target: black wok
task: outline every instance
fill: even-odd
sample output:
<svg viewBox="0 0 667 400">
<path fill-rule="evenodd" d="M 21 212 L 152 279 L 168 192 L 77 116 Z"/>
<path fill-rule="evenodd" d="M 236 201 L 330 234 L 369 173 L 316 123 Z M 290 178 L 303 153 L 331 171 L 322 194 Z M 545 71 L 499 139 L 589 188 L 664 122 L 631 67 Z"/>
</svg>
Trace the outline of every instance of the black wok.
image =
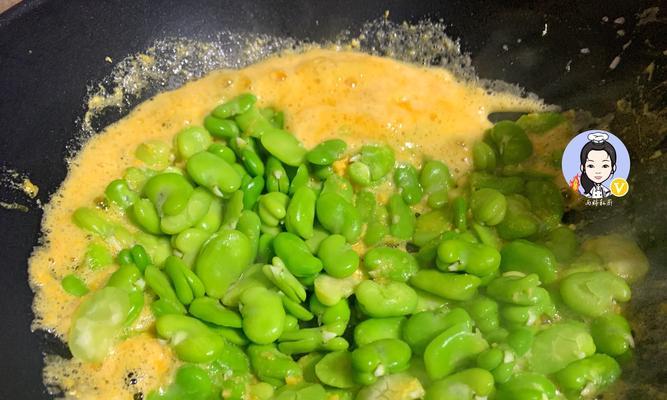
<svg viewBox="0 0 667 400">
<path fill-rule="evenodd" d="M 317 41 L 330 39 L 344 29 L 357 30 L 364 21 L 380 17 L 389 9 L 389 19 L 399 22 L 442 18 L 451 37 L 460 37 L 463 50 L 470 53 L 478 76 L 516 83 L 565 108 L 584 108 L 597 116 L 612 115 L 611 129 L 628 143 L 632 160 L 631 193 L 617 202 L 613 210 L 594 210 L 566 215 L 573 222 L 581 222 L 588 233 L 633 230 L 651 261 L 651 271 L 645 282 L 636 288 L 631 306 L 637 338 L 636 364 L 623 375 L 630 386 L 626 399 L 655 399 L 667 394 L 667 352 L 663 338 L 667 333 L 667 275 L 665 242 L 667 163 L 664 156 L 655 158 L 656 151 L 667 151 L 665 132 L 667 34 L 665 10 L 653 10 L 649 7 L 667 6 L 659 1 L 515 1 L 449 0 L 394 1 L 364 0 L 293 1 L 283 0 L 121 1 L 53 0 L 49 1 L 25 1 L 0 15 L 0 164 L 4 178 L 8 168 L 26 172 L 40 188 L 39 199 L 45 203 L 65 177 L 68 150 L 80 126 L 87 85 L 101 81 L 111 71 L 112 65 L 104 60 L 107 56 L 115 60 L 146 49 L 155 41 L 170 36 L 209 41 L 218 31 L 249 32 Z M 42 212 L 32 201 L 3 183 L 0 189 L 0 201 L 29 204 L 28 212 L 0 208 L 1 275 L 0 284 L 0 399 L 50 399 L 41 379 L 43 353 L 67 354 L 65 347 L 45 332 L 30 333 L 32 293 L 27 282 L 27 259 L 38 240 Z M 115 121 L 128 110 L 109 113 L 99 125 Z M 132 101 L 132 106 L 160 89 L 153 88 Z M 631 106 L 618 110 L 617 100 L 626 98 Z M 618 54 L 621 62 L 613 69 L 609 66 Z M 652 62 L 656 67 L 650 76 L 645 70 Z"/>
</svg>

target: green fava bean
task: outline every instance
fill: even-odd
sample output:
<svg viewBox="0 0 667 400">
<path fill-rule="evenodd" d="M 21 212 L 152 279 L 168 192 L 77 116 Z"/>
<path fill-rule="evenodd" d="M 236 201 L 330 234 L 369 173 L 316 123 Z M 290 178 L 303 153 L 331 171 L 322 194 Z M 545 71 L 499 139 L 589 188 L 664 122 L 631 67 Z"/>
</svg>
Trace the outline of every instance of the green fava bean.
<svg viewBox="0 0 667 400">
<path fill-rule="evenodd" d="M 240 188 L 241 184 L 241 177 L 234 169 L 231 165 L 222 159 L 206 151 L 202 151 L 190 157 L 187 162 L 186 166 L 188 173 L 196 183 L 209 189 L 214 193 L 220 196 L 223 194 L 228 194 L 233 192 Z"/>
<path fill-rule="evenodd" d="M 276 390 L 272 399 L 275 400 L 299 400 L 303 399 L 322 400 L 327 400 L 327 392 L 321 384 L 299 383 L 295 385 L 285 385 L 277 390 Z"/>
<path fill-rule="evenodd" d="M 208 210 L 204 216 L 200 220 L 195 223 L 194 227 L 211 234 L 217 231 L 222 223 L 222 216 L 223 218 L 222 207 L 223 203 L 221 198 L 215 197 L 212 200 Z"/>
<path fill-rule="evenodd" d="M 216 299 L 208 297 L 200 297 L 192 301 L 188 310 L 190 314 L 199 319 L 216 325 L 234 328 L 241 328 L 242 324 L 241 317 L 234 311 L 227 309 Z"/>
<path fill-rule="evenodd" d="M 381 242 L 389 233 L 389 214 L 385 206 L 377 205 L 374 210 L 368 222 L 366 232 L 364 238 L 364 243 L 369 246 L 375 245 Z"/>
<path fill-rule="evenodd" d="M 498 329 L 500 325 L 498 304 L 496 301 L 492 300 L 487 297 L 479 295 L 461 305 L 468 312 L 475 322 L 475 324 L 480 330 L 482 332 L 486 334 Z"/>
<path fill-rule="evenodd" d="M 490 395 L 494 388 L 494 379 L 491 373 L 486 370 L 478 368 L 471 368 L 452 375 L 448 377 L 433 383 L 426 392 L 425 400 L 471 400 Z"/>
<path fill-rule="evenodd" d="M 214 136 L 225 139 L 232 139 L 239 136 L 240 132 L 238 125 L 232 120 L 226 119 L 222 119 L 209 115 L 204 118 L 204 126 L 209 133 Z"/>
<path fill-rule="evenodd" d="M 186 311 L 182 304 L 177 300 L 169 299 L 165 298 L 161 298 L 154 301 L 150 304 L 150 308 L 152 313 L 155 318 L 159 318 L 166 315 L 173 314 L 180 315 L 184 315 Z"/>
<path fill-rule="evenodd" d="M 535 335 L 530 328 L 518 328 L 509 333 L 506 340 L 509 345 L 514 351 L 518 356 L 522 356 L 528 352 L 531 348 L 534 340 Z"/>
<path fill-rule="evenodd" d="M 287 194 L 289 191 L 290 182 L 285 169 L 281 163 L 275 157 L 269 157 L 266 162 L 265 170 L 267 191 L 272 192 L 278 191 Z"/>
<path fill-rule="evenodd" d="M 347 174 L 351 181 L 356 184 L 363 187 L 370 185 L 372 182 L 371 171 L 368 165 L 364 163 L 359 161 L 355 161 L 350 164 L 347 169 Z"/>
<path fill-rule="evenodd" d="M 246 146 L 246 147 L 240 150 L 240 158 L 246 171 L 252 176 L 260 176 L 264 175 L 266 169 L 264 164 L 262 160 L 255 150 L 253 150 L 250 146 Z M 267 188 L 268 186 L 268 180 L 267 182 Z"/>
<path fill-rule="evenodd" d="M 389 374 L 400 372 L 409 368 L 410 360 L 412 353 L 408 344 L 398 339 L 388 339 L 381 339 L 360 347 L 353 351 L 351 356 L 355 382 L 365 385 L 373 384 L 380 377 Z"/>
<path fill-rule="evenodd" d="M 284 293 L 280 292 L 281 299 L 283 303 L 284 308 L 289 315 L 299 320 L 305 321 L 309 321 L 313 319 L 314 315 L 307 309 L 298 302 L 293 300 L 285 295 Z M 294 326 L 289 328 L 295 328 L 292 330 L 298 330 L 298 323 Z M 290 331 L 286 325 L 284 332 Z"/>
<path fill-rule="evenodd" d="M 184 269 L 188 269 L 181 260 L 174 256 L 170 256 L 165 260 L 164 270 L 169 277 L 175 290 L 176 295 L 178 299 L 182 304 L 187 305 L 193 301 L 194 295 L 192 290 L 185 276 Z"/>
<path fill-rule="evenodd" d="M 629 324 L 625 318 L 616 314 L 608 314 L 599 317 L 592 321 L 591 326 L 591 334 L 595 343 L 597 351 L 612 356 L 619 356 L 627 352 L 630 348 L 634 347 L 634 341 Z"/>
<path fill-rule="evenodd" d="M 495 189 L 505 195 L 514 194 L 522 192 L 525 184 L 525 179 L 519 176 L 500 176 L 484 172 L 473 172 L 470 176 L 469 180 L 470 186 L 473 190 L 477 190 L 483 188 Z"/>
<path fill-rule="evenodd" d="M 211 145 L 212 139 L 208 131 L 203 128 L 195 126 L 191 126 L 184 129 L 177 134 L 175 138 L 176 144 L 180 157 L 185 160 L 195 154 L 205 150 Z"/>
<path fill-rule="evenodd" d="M 243 206 L 245 210 L 252 210 L 259 199 L 261 194 L 264 189 L 265 183 L 263 176 L 257 176 L 250 179 L 243 183 L 241 189 L 244 193 L 243 200 Z"/>
<path fill-rule="evenodd" d="M 296 302 L 299 303 L 303 302 L 306 298 L 306 292 L 303 286 L 286 267 L 282 260 L 278 257 L 273 257 L 272 264 L 268 264 L 263 267 L 263 271 L 267 278 L 277 286 L 287 297 Z"/>
<path fill-rule="evenodd" d="M 216 107 L 212 113 L 216 118 L 225 119 L 244 113 L 254 106 L 257 100 L 256 96 L 250 93 L 244 93 Z"/>
<path fill-rule="evenodd" d="M 188 200 L 194 189 L 184 176 L 177 173 L 162 173 L 149 178 L 144 185 L 142 192 L 155 206 L 159 215 L 176 215 L 185 209 Z"/>
<path fill-rule="evenodd" d="M 359 154 L 359 161 L 365 164 L 369 167 L 372 181 L 376 182 L 385 177 L 390 172 L 394 165 L 395 159 L 394 152 L 389 146 L 381 145 L 363 145 Z"/>
<path fill-rule="evenodd" d="M 296 190 L 304 186 L 307 186 L 310 182 L 310 174 L 308 168 L 306 164 L 300 164 L 296 170 L 290 184 L 289 194 L 292 195 L 296 192 Z"/>
<path fill-rule="evenodd" d="M 177 234 L 190 227 L 203 218 L 207 214 L 214 196 L 209 193 L 208 190 L 198 187 L 193 192 L 189 198 L 185 208 L 178 214 L 167 216 L 163 216 L 160 222 L 160 227 L 161 231 L 167 234 Z"/>
<path fill-rule="evenodd" d="M 113 181 L 106 186 L 105 193 L 105 197 L 110 201 L 122 208 L 125 209 L 133 205 L 138 198 L 138 194 L 129 188 L 127 182 L 123 179 L 118 179 Z"/>
<path fill-rule="evenodd" d="M 412 243 L 420 247 L 425 246 L 431 242 L 437 240 L 446 232 L 451 230 L 452 226 L 452 220 L 451 212 L 446 209 L 436 209 L 419 215 L 416 219 L 415 229 L 412 240 Z"/>
<path fill-rule="evenodd" d="M 283 193 L 279 192 L 271 192 L 261 196 L 259 199 L 258 213 L 263 223 L 269 226 L 277 227 L 286 216 L 289 199 L 289 197 Z"/>
<path fill-rule="evenodd" d="M 95 270 L 100 270 L 105 268 L 113 263 L 113 258 L 110 252 L 106 246 L 102 243 L 101 243 L 95 241 L 88 244 L 84 257 L 83 263 L 88 269 Z"/>
<path fill-rule="evenodd" d="M 144 278 L 148 286 L 162 299 L 170 300 L 177 304 L 181 304 L 166 274 L 156 267 L 152 265 L 146 267 L 144 274 Z M 184 309 L 181 305 L 178 309 Z"/>
<path fill-rule="evenodd" d="M 317 254 L 323 265 L 325 271 L 330 275 L 336 278 L 344 278 L 352 275 L 359 265 L 359 256 L 346 241 L 345 237 L 338 235 L 332 235 L 321 241 Z"/>
<path fill-rule="evenodd" d="M 526 183 L 524 193 L 530 202 L 532 212 L 537 216 L 545 223 L 547 227 L 554 228 L 561 222 L 565 209 L 563 197 L 561 190 L 552 180 L 540 179 L 538 180 L 531 180 Z"/>
<path fill-rule="evenodd" d="M 439 268 L 445 271 L 464 271 L 477 276 L 484 276 L 494 273 L 499 268 L 501 261 L 501 255 L 495 248 L 482 244 L 473 243 L 460 239 L 451 239 L 442 241 L 437 250 L 437 264 Z"/>
<path fill-rule="evenodd" d="M 175 400 L 179 399 L 206 400 L 214 398 L 215 394 L 215 389 L 207 372 L 198 366 L 192 365 L 183 365 L 177 371 L 173 381 L 169 386 L 150 393 L 147 398 L 149 400 Z"/>
<path fill-rule="evenodd" d="M 150 140 L 143 143 L 138 146 L 135 151 L 135 157 L 143 162 L 148 166 L 157 170 L 161 170 L 168 166 L 173 160 L 173 156 L 171 153 L 171 149 L 167 143 L 157 140 Z"/>
<path fill-rule="evenodd" d="M 78 208 L 73 214 L 72 217 L 73 222 L 80 228 L 97 235 L 103 238 L 107 238 L 113 234 L 114 226 L 99 210 L 85 207 Z"/>
<path fill-rule="evenodd" d="M 362 220 L 356 208 L 341 195 L 334 193 L 325 193 L 320 195 L 316 203 L 316 212 L 317 218 L 324 228 L 330 232 L 336 234 L 340 234 L 344 236 L 348 242 L 352 243 L 356 242 L 361 234 L 362 228 Z"/>
<path fill-rule="evenodd" d="M 610 385 L 617 380 L 621 373 L 621 369 L 617 361 L 608 355 L 602 354 L 595 354 L 587 358 L 581 360 L 575 361 L 556 373 L 556 379 L 566 395 L 570 398 L 576 399 L 585 396 L 594 396 L 600 393 Z"/>
<path fill-rule="evenodd" d="M 246 349 L 253 369 L 258 378 L 263 381 L 279 387 L 284 384 L 286 380 L 299 379 L 302 375 L 301 367 L 289 356 L 282 353 L 273 345 L 258 345 L 252 344 Z"/>
<path fill-rule="evenodd" d="M 467 361 L 475 357 L 480 353 L 488 348 L 488 344 L 481 335 L 473 333 L 467 323 L 454 325 L 438 335 L 430 342 L 424 351 L 424 361 L 428 375 L 431 379 L 436 380 L 444 378 L 453 372 Z"/>
<path fill-rule="evenodd" d="M 277 129 L 272 129 L 265 132 L 261 137 L 261 144 L 268 152 L 279 160 L 287 165 L 296 167 L 303 163 L 307 152 L 300 141 L 293 135 L 285 130 Z"/>
<path fill-rule="evenodd" d="M 69 333 L 69 348 L 73 356 L 84 362 L 99 362 L 103 360 L 116 342 L 117 337 L 120 333 L 130 309 L 130 301 L 128 293 L 120 288 L 106 287 L 95 292 L 80 304 L 74 315 Z"/>
<path fill-rule="evenodd" d="M 315 212 L 317 197 L 316 193 L 307 186 L 303 186 L 295 191 L 290 201 L 286 211 L 285 223 L 285 227 L 287 231 L 298 235 L 304 239 L 308 239 L 313 237 Z"/>
<path fill-rule="evenodd" d="M 241 294 L 252 287 L 262 287 L 266 289 L 271 289 L 273 286 L 272 282 L 267 278 L 263 272 L 263 264 L 253 264 L 242 272 L 241 276 L 231 285 L 223 297 L 221 302 L 228 307 L 238 307 Z"/>
<path fill-rule="evenodd" d="M 422 399 L 425 393 L 424 389 L 419 379 L 407 373 L 400 373 L 382 376 L 374 383 L 368 386 L 364 386 L 358 393 L 355 400 L 381 400 L 390 399 L 413 400 Z"/>
<path fill-rule="evenodd" d="M 542 112 L 538 113 L 530 113 L 522 116 L 515 122 L 528 133 L 540 134 L 546 132 L 567 121 L 567 118 L 562 114 L 555 112 Z"/>
<path fill-rule="evenodd" d="M 520 196 L 507 196 L 507 208 L 505 218 L 496 227 L 499 236 L 506 240 L 513 240 L 528 237 L 536 233 L 539 229 L 541 221 L 530 211 L 530 206 L 526 203 L 526 199 Z"/>
<path fill-rule="evenodd" d="M 471 198 L 471 208 L 475 219 L 481 223 L 489 226 L 493 226 L 499 224 L 504 219 L 507 208 L 507 202 L 505 196 L 497 190 L 487 188 L 483 188 L 472 193 Z"/>
<path fill-rule="evenodd" d="M 563 368 L 573 361 L 584 358 L 593 354 L 596 350 L 594 342 L 585 325 L 574 321 L 562 322 L 553 324 L 535 336 L 532 346 L 531 356 L 529 363 L 531 370 L 535 372 L 547 374 L 555 372 Z"/>
<path fill-rule="evenodd" d="M 496 278 L 488 284 L 487 290 L 487 294 L 496 300 L 511 304 L 524 305 L 536 305 L 544 298 L 538 289 L 545 290 L 539 287 L 540 281 L 537 273 L 524 276 L 516 275 L 507 275 Z"/>
<path fill-rule="evenodd" d="M 472 330 L 473 322 L 469 314 L 463 308 L 455 308 L 450 311 L 442 309 L 420 312 L 413 315 L 408 319 L 404 326 L 402 334 L 403 339 L 409 344 L 415 354 L 422 355 L 430 342 L 441 333 L 451 327 L 464 325 L 468 327 L 468 330 Z"/>
<path fill-rule="evenodd" d="M 363 346 L 377 340 L 390 338 L 397 339 L 401 339 L 401 332 L 406 321 L 406 317 L 391 317 L 389 318 L 372 318 L 364 320 L 357 325 L 354 330 L 354 338 L 356 346 Z"/>
<path fill-rule="evenodd" d="M 342 300 L 352 295 L 357 287 L 363 280 L 363 275 L 359 270 L 347 278 L 335 278 L 321 272 L 315 279 L 314 282 L 315 294 L 318 300 L 323 304 L 329 306 L 333 306 Z"/>
<path fill-rule="evenodd" d="M 215 360 L 224 350 L 226 343 L 224 339 L 217 335 L 202 322 L 194 318 L 182 315 L 170 314 L 159 317 L 156 321 L 156 330 L 159 336 L 170 341 L 176 353 L 180 359 L 187 362 L 200 363 L 205 363 Z"/>
<path fill-rule="evenodd" d="M 432 270 L 419 270 L 409 281 L 414 287 L 450 300 L 464 301 L 472 298 L 477 292 L 477 288 L 481 282 L 480 278 L 470 274 L 444 273 Z"/>
<path fill-rule="evenodd" d="M 419 181 L 418 173 L 415 167 L 409 164 L 399 164 L 395 170 L 394 177 L 395 182 L 405 203 L 409 205 L 413 205 L 419 203 L 423 196 L 423 189 Z"/>
<path fill-rule="evenodd" d="M 556 386 L 547 378 L 543 375 L 534 373 L 523 372 L 515 375 L 506 382 L 499 385 L 496 392 L 496 400 L 551 400 L 556 399 Z"/>
<path fill-rule="evenodd" d="M 243 319 L 243 331 L 250 340 L 258 344 L 268 344 L 273 342 L 278 339 L 283 332 L 285 317 L 285 311 L 283 307 L 282 301 L 279 295 L 262 287 L 252 287 L 243 292 L 240 297 L 240 308 Z"/>
<path fill-rule="evenodd" d="M 346 150 L 347 145 L 343 140 L 337 139 L 331 139 L 320 143 L 314 148 L 308 152 L 306 159 L 309 163 L 317 165 L 329 165 L 340 158 Z"/>
<path fill-rule="evenodd" d="M 242 214 L 244 210 L 243 199 L 244 193 L 240 190 L 233 193 L 227 202 L 225 208 L 221 223 L 222 229 L 235 229 Z"/>
<path fill-rule="evenodd" d="M 365 280 L 355 288 L 355 294 L 359 305 L 363 313 L 374 318 L 382 318 L 399 316 L 411 314 L 417 306 L 417 294 L 411 287 L 404 283 L 400 282 L 389 282 L 383 285 L 369 280 Z"/>
<path fill-rule="evenodd" d="M 570 262 L 577 255 L 578 241 L 574 231 L 568 227 L 562 226 L 548 232 L 545 238 L 539 242 L 552 251 L 557 261 L 563 263 Z"/>
<path fill-rule="evenodd" d="M 209 240 L 202 248 L 196 261 L 194 270 L 206 287 L 206 293 L 210 296 L 216 298 L 222 298 L 228 288 L 241 274 L 248 266 L 251 262 L 252 252 L 250 240 L 242 233 L 238 231 L 225 229 L 220 231 Z"/>
<path fill-rule="evenodd" d="M 556 279 L 557 269 L 557 265 L 555 257 L 549 249 L 543 246 L 524 240 L 516 240 L 505 245 L 501 251 L 501 259 L 500 268 L 503 272 L 512 271 L 517 271 L 528 274 L 535 273 L 543 283 L 548 284 L 552 282 Z"/>
<path fill-rule="evenodd" d="M 319 301 L 316 296 L 312 296 L 310 300 L 310 308 L 313 314 L 317 315 L 319 324 L 325 327 L 327 331 L 335 333 L 337 335 L 341 335 L 344 333 L 351 316 L 351 311 L 347 300 L 343 299 L 331 306 L 326 306 Z"/>
<path fill-rule="evenodd" d="M 67 274 L 61 281 L 61 286 L 65 292 L 77 297 L 81 297 L 87 294 L 89 290 L 85 283 L 79 277 L 74 274 Z"/>
<path fill-rule="evenodd" d="M 496 167 L 497 163 L 495 150 L 485 142 L 477 142 L 473 147 L 473 165 L 475 170 L 482 171 L 493 171 Z"/>
<path fill-rule="evenodd" d="M 457 230 L 461 231 L 465 231 L 467 229 L 468 205 L 467 200 L 464 196 L 459 196 L 454 199 L 451 206 L 452 214 L 453 224 Z"/>
<path fill-rule="evenodd" d="M 234 164 L 236 161 L 236 156 L 233 150 L 229 147 L 224 144 L 220 143 L 212 143 L 207 149 L 207 151 L 219 157 L 225 161 L 230 164 Z"/>
<path fill-rule="evenodd" d="M 303 277 L 314 276 L 322 270 L 323 266 L 321 261 L 312 255 L 309 248 L 301 238 L 289 232 L 284 232 L 277 235 L 272 243 L 277 256 L 281 258 L 291 273 L 298 277 Z"/>
<path fill-rule="evenodd" d="M 494 127 L 487 131 L 486 136 L 487 140 L 495 145 L 501 160 L 506 165 L 517 164 L 527 159 L 532 155 L 533 149 L 532 143 L 522 128 L 512 121 L 500 121 L 494 125 Z"/>
<path fill-rule="evenodd" d="M 386 247 L 378 247 L 367 251 L 364 257 L 364 265 L 369 272 L 370 276 L 375 279 L 386 279 L 401 282 L 408 282 L 412 276 L 417 273 L 419 267 L 415 258 L 410 254 L 398 248 Z"/>
<path fill-rule="evenodd" d="M 563 279 L 561 283 L 560 290 L 561 296 L 565 304 L 576 312 L 589 317 L 597 317 L 609 312 L 613 311 L 616 302 L 626 302 L 630 300 L 631 294 L 630 288 L 624 280 L 609 272 L 603 271 L 597 272 L 581 272 L 570 275 Z"/>
<path fill-rule="evenodd" d="M 259 138 L 267 131 L 275 128 L 267 116 L 266 109 L 259 110 L 253 106 L 246 111 L 236 117 L 235 120 L 238 125 L 246 136 L 251 136 Z"/>
<path fill-rule="evenodd" d="M 371 220 L 373 212 L 376 209 L 377 201 L 374 193 L 367 190 L 362 190 L 356 193 L 355 201 L 355 205 L 361 218 L 364 223 L 367 223 Z"/>
<path fill-rule="evenodd" d="M 354 387 L 356 384 L 354 380 L 352 362 L 352 356 L 350 352 L 346 351 L 337 351 L 326 354 L 315 366 L 315 374 L 320 381 L 325 384 L 333 387 L 345 389 Z"/>
<path fill-rule="evenodd" d="M 476 363 L 477 366 L 488 371 L 491 371 L 495 369 L 503 363 L 504 353 L 500 348 L 496 347 L 492 347 L 484 351 L 477 356 Z"/>
<path fill-rule="evenodd" d="M 144 304 L 144 295 L 142 283 L 142 272 L 133 264 L 123 265 L 110 276 L 106 284 L 106 287 L 113 287 L 125 290 L 129 294 L 130 307 L 125 322 L 125 326 L 129 326 L 137 319 L 143 308 Z"/>
<path fill-rule="evenodd" d="M 261 221 L 258 215 L 252 211 L 244 210 L 239 217 L 236 228 L 238 230 L 247 236 L 251 245 L 251 260 L 255 260 L 258 252 L 260 236 L 261 236 Z"/>
<path fill-rule="evenodd" d="M 387 204 L 387 208 L 390 216 L 390 234 L 400 240 L 411 240 L 414 233 L 416 224 L 416 216 L 410 207 L 405 203 L 400 195 L 395 194 L 391 196 Z"/>
<path fill-rule="evenodd" d="M 445 164 L 437 160 L 428 160 L 423 166 L 419 177 L 420 183 L 424 189 L 424 193 L 428 195 L 428 205 L 432 208 L 441 208 L 448 202 L 448 189 L 454 184 L 448 168 Z"/>
</svg>

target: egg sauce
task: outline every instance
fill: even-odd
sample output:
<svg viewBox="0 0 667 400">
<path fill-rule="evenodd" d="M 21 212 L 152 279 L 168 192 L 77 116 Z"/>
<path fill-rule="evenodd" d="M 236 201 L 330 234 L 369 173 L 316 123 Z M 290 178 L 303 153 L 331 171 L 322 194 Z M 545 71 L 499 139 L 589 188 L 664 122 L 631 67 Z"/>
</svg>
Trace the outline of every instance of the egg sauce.
<svg viewBox="0 0 667 400">
<path fill-rule="evenodd" d="M 447 163 L 455 176 L 461 176 L 471 168 L 471 146 L 491 124 L 487 118 L 490 113 L 501 111 L 541 111 L 545 106 L 538 101 L 504 93 L 493 93 L 472 83 L 459 81 L 448 70 L 410 65 L 389 59 L 351 51 L 312 49 L 305 52 L 278 55 L 240 70 L 219 70 L 176 90 L 160 94 L 136 107 L 128 116 L 91 138 L 73 160 L 67 178 L 46 207 L 43 221 L 44 245 L 36 249 L 29 262 L 30 282 L 34 292 L 35 329 L 46 329 L 66 341 L 72 315 L 84 298 L 72 297 L 61 288 L 60 281 L 65 275 L 75 272 L 84 279 L 92 291 L 103 286 L 114 267 L 94 272 L 81 265 L 87 244 L 94 238 L 73 224 L 72 213 L 80 206 L 94 206 L 101 197 L 108 182 L 121 176 L 126 168 L 141 165 L 133 155 L 137 145 L 148 140 L 162 140 L 170 143 L 176 133 L 188 125 L 201 125 L 204 117 L 216 106 L 241 93 L 250 92 L 257 95 L 259 107 L 270 106 L 285 112 L 286 129 L 293 133 L 309 148 L 326 139 L 341 138 L 352 148 L 364 143 L 387 142 L 395 148 L 398 159 L 409 160 L 419 165 L 423 158 L 437 158 Z M 134 329 L 144 331 L 121 341 L 101 364 L 89 364 L 48 355 L 44 372 L 45 384 L 61 388 L 63 397 L 83 399 L 129 399 L 168 383 L 178 362 L 167 344 L 159 341 L 152 330 L 150 312 L 146 306 Z"/>
</svg>

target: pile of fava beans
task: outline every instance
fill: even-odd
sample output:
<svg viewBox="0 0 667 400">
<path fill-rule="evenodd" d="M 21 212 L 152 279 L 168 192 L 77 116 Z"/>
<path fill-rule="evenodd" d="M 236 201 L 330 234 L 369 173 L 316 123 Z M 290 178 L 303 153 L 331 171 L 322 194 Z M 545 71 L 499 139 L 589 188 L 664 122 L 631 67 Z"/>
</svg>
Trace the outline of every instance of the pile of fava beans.
<svg viewBox="0 0 667 400">
<path fill-rule="evenodd" d="M 122 178 L 110 182 L 99 204 L 75 210 L 72 221 L 92 237 L 81 263 L 86 272 L 63 276 L 62 289 L 83 299 L 73 318 L 67 341 L 74 357 L 84 362 L 101 362 L 120 341 L 147 328 L 137 328 L 138 317 L 145 308 L 155 320 L 150 331 L 171 346 L 180 363 L 169 384 L 144 395 L 148 399 L 306 399 L 310 400 L 395 399 L 463 400 L 467 399 L 534 400 L 594 398 L 620 377 L 621 366 L 632 355 L 633 337 L 619 305 L 630 300 L 630 284 L 646 272 L 646 259 L 635 243 L 615 235 L 580 240 L 571 228 L 563 224 L 564 194 L 553 176 L 527 168 L 527 161 L 536 158 L 531 138 L 570 122 L 559 113 L 526 114 L 517 121 L 498 121 L 472 149 L 475 170 L 455 183 L 446 164 L 436 159 L 422 159 L 418 165 L 397 161 L 390 145 L 374 142 L 352 149 L 341 139 L 326 140 L 308 151 L 284 126 L 282 111 L 257 107 L 255 95 L 243 94 L 215 108 L 200 126 L 190 126 L 177 133 L 172 144 L 151 140 L 140 145 L 134 154 L 145 166 L 128 168 Z M 85 276 L 112 268 L 109 280 L 97 290 L 89 291 Z"/>
</svg>

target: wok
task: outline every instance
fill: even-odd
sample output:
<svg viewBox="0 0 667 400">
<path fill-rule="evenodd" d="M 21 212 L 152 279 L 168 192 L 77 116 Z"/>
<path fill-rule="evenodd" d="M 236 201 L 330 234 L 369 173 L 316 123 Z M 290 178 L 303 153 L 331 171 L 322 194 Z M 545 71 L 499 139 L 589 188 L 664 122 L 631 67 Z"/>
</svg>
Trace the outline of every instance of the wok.
<svg viewBox="0 0 667 400">
<path fill-rule="evenodd" d="M 442 20 L 450 37 L 459 38 L 462 49 L 470 54 L 478 76 L 516 83 L 562 107 L 588 110 L 597 116 L 608 116 L 609 128 L 629 146 L 632 162 L 630 194 L 615 201 L 615 206 L 568 213 L 567 220 L 581 224 L 585 233 L 632 232 L 652 262 L 647 280 L 635 287 L 630 307 L 637 343 L 636 360 L 623 375 L 627 386 L 622 397 L 630 399 L 665 398 L 667 391 L 667 353 L 664 337 L 667 333 L 667 268 L 665 264 L 667 161 L 660 153 L 667 151 L 665 69 L 667 41 L 666 14 L 660 1 L 564 1 L 560 0 L 518 1 L 449 0 L 395 1 L 365 0 L 291 1 L 287 0 L 119 1 L 54 0 L 26 1 L 0 15 L 0 163 L 3 179 L 0 201 L 28 204 L 28 212 L 0 208 L 1 271 L 0 286 L 1 339 L 0 352 L 0 398 L 50 399 L 41 377 L 44 353 L 67 355 L 66 347 L 45 332 L 30 332 L 32 293 L 27 282 L 27 258 L 38 241 L 42 212 L 36 203 L 8 185 L 8 168 L 25 173 L 40 187 L 38 199 L 45 204 L 66 175 L 66 156 L 78 146 L 74 136 L 80 131 L 88 85 L 103 81 L 113 67 L 104 57 L 116 60 L 148 48 L 154 41 L 168 37 L 181 37 L 196 40 L 214 40 L 216 32 L 256 33 L 314 41 L 329 40 L 345 28 L 355 33 L 365 21 L 381 17 L 387 9 L 390 21 Z M 127 108 L 106 113 L 96 124 L 98 128 L 125 115 L 132 106 L 165 87 L 153 87 L 131 100 Z M 169 87 L 179 86 L 182 81 L 173 81 Z M 611 63 L 619 55 L 619 64 Z"/>
</svg>

